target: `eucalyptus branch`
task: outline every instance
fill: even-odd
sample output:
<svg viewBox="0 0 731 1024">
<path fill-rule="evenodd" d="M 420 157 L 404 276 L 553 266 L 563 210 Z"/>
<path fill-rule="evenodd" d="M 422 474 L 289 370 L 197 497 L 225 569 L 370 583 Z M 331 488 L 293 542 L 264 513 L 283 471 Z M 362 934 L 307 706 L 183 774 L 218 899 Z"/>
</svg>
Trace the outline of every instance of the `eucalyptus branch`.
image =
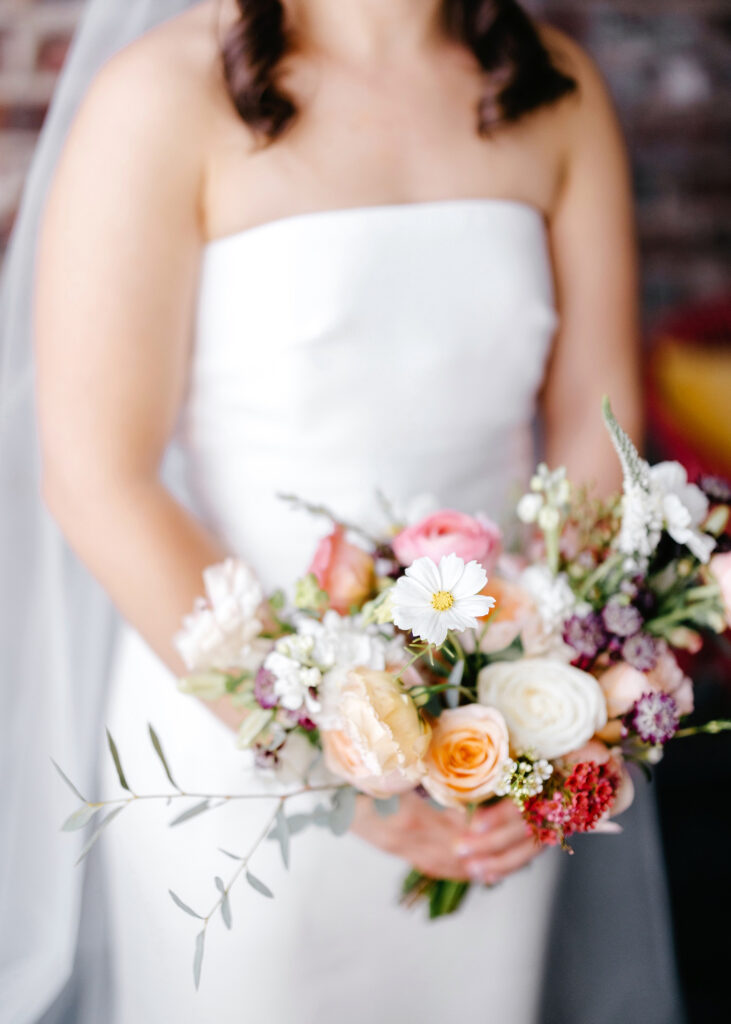
<svg viewBox="0 0 731 1024">
<path fill-rule="evenodd" d="M 382 543 L 358 525 L 346 521 L 337 516 L 327 506 L 310 503 L 296 495 L 290 494 L 278 493 L 277 497 L 297 509 L 303 510 L 312 515 L 322 516 L 329 519 L 333 523 L 341 526 L 348 531 L 358 535 L 368 543 L 377 548 Z"/>
</svg>

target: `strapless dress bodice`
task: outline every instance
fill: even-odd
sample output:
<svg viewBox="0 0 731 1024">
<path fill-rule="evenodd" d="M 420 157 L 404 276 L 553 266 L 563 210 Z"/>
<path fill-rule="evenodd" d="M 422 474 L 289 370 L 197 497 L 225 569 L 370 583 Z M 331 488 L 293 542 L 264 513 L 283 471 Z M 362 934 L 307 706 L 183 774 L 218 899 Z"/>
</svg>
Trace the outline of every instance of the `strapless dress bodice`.
<svg viewBox="0 0 731 1024">
<path fill-rule="evenodd" d="M 289 507 L 276 496 L 284 492 L 330 506 L 343 517 L 369 518 L 377 489 L 397 503 L 427 491 L 444 504 L 501 517 L 531 468 L 534 406 L 557 318 L 545 222 L 539 209 L 519 201 L 475 198 L 338 209 L 287 216 L 211 242 L 203 249 L 195 334 L 186 396 L 176 433 L 185 453 L 187 484 L 197 513 L 270 583 L 282 584 L 299 574 L 325 524 Z"/>
</svg>

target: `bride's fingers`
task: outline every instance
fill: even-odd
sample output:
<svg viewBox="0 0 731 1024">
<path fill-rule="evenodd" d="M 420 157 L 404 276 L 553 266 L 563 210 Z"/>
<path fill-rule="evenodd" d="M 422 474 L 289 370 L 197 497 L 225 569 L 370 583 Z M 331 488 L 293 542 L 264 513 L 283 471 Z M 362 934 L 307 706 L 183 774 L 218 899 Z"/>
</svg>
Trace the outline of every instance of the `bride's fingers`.
<svg viewBox="0 0 731 1024">
<path fill-rule="evenodd" d="M 462 858 L 478 859 L 482 857 L 499 854 L 524 841 L 528 834 L 525 822 L 520 818 L 494 830 L 480 834 L 466 835 L 460 835 L 455 842 L 453 848 L 455 853 Z"/>
<path fill-rule="evenodd" d="M 531 836 L 500 854 L 483 858 L 474 858 L 466 861 L 465 865 L 467 872 L 472 879 L 482 881 L 488 884 L 493 884 L 506 876 L 528 864 L 541 852 L 541 848 Z"/>
</svg>

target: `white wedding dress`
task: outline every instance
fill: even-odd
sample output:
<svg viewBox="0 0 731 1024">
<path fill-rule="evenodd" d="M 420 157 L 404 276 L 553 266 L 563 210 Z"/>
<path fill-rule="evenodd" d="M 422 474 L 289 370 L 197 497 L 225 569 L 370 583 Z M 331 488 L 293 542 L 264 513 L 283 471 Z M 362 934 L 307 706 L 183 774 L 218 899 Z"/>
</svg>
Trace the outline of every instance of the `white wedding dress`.
<svg viewBox="0 0 731 1024">
<path fill-rule="evenodd" d="M 397 504 L 429 491 L 444 505 L 504 517 L 533 467 L 532 420 L 556 321 L 545 223 L 539 210 L 523 202 L 475 198 L 339 209 L 288 216 L 211 242 L 203 253 L 195 340 L 188 389 L 177 432 L 196 514 L 256 569 L 266 587 L 287 585 L 302 574 L 327 524 L 278 500 L 282 491 L 327 505 L 348 520 L 372 522 L 377 488 Z M 475 889 L 459 914 L 429 924 L 422 908 L 409 912 L 396 904 L 406 864 L 350 835 L 340 839 L 313 828 L 293 837 L 290 872 L 284 870 L 276 843 L 264 842 L 250 867 L 277 895 L 268 901 L 242 881 L 232 891 L 233 930 L 227 933 L 219 914 L 210 922 L 200 991 L 193 991 L 193 940 L 201 924 L 174 907 L 168 888 L 203 915 L 218 899 L 213 876 L 228 878 L 237 866 L 219 848 L 244 854 L 270 811 L 265 800 L 226 805 L 170 830 L 166 824 L 184 805 L 137 804 L 115 821 L 102 840 L 109 881 L 115 1015 L 111 1024 L 238 1024 L 254 1020 L 270 1024 L 397 1024 L 459 1020 L 535 1024 L 552 896 L 560 854 L 552 850 L 493 890 Z M 254 786 L 231 734 L 198 700 L 177 693 L 175 678 L 128 626 L 117 647 L 107 719 L 131 784 L 140 792 L 167 792 L 167 783 L 147 737 L 146 722 L 156 726 L 177 781 L 188 790 L 245 792 Z M 121 794 L 107 756 L 103 767 L 106 795 Z"/>
</svg>

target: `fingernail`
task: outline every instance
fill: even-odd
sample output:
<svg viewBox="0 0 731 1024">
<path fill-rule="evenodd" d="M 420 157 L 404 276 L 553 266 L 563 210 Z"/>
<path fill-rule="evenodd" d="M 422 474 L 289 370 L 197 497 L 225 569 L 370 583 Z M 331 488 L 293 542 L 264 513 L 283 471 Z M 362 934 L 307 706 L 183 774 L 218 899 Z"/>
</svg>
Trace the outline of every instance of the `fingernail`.
<svg viewBox="0 0 731 1024">
<path fill-rule="evenodd" d="M 454 845 L 454 852 L 459 856 L 467 856 L 473 852 L 473 845 L 469 841 L 459 840 Z"/>
</svg>

